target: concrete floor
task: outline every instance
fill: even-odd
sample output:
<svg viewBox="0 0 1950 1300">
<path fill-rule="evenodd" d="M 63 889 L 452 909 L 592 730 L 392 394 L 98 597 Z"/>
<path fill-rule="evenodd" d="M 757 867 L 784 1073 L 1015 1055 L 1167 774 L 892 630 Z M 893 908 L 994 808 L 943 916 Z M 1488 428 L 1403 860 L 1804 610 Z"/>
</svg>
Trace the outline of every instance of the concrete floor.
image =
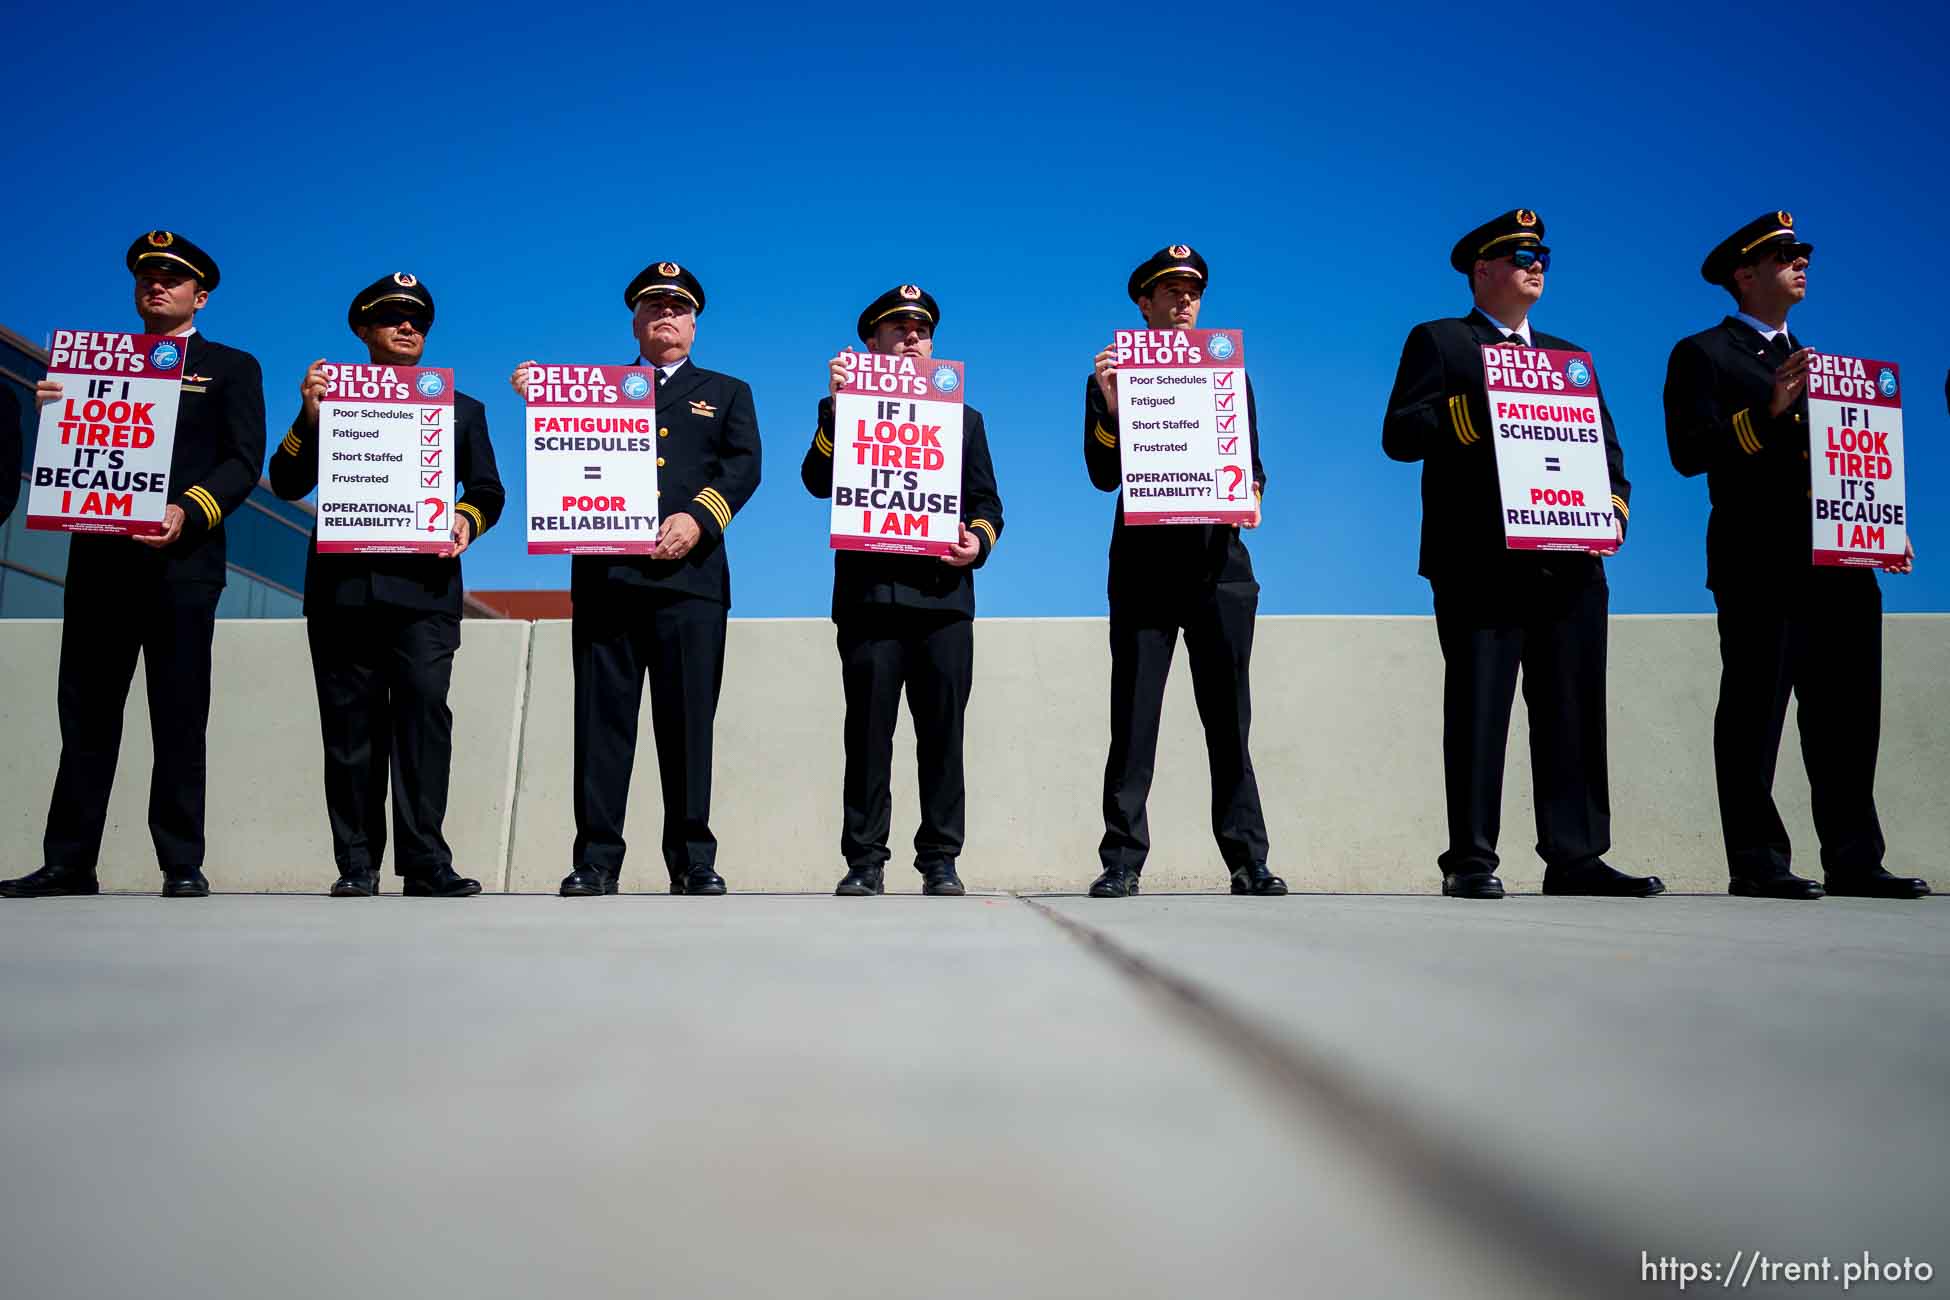
<svg viewBox="0 0 1950 1300">
<path fill-rule="evenodd" d="M 132 897 L 0 903 L 0 1293 L 21 1297 L 635 1296 L 1477 1296 L 1658 1294 L 1678 1287 L 1641 1284 L 1641 1252 L 1709 1263 L 1760 1250 L 1775 1259 L 1947 1259 L 1950 909 L 1944 902 L 1780 904 L 1704 897 L 1628 902 L 1513 898 L 1499 905 L 1378 896 L 882 899 L 734 895 L 728 898 L 373 900 L 240 896 L 185 903 Z M 1749 1294 L 1830 1295 L 1840 1286 L 1761 1287 Z"/>
</svg>

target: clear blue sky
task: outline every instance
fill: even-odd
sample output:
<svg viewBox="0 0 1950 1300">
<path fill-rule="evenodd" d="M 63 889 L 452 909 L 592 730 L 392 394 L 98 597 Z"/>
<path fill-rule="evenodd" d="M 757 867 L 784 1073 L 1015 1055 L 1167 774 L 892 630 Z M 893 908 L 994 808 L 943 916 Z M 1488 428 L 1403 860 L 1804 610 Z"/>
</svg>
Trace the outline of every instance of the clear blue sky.
<svg viewBox="0 0 1950 1300">
<path fill-rule="evenodd" d="M 1704 610 L 1705 487 L 1669 468 L 1659 394 L 1671 342 L 1721 318 L 1729 300 L 1696 276 L 1704 250 L 1754 214 L 1785 206 L 1819 249 L 1795 330 L 1817 345 L 1902 363 L 1918 573 L 1883 581 L 1890 610 L 1950 610 L 1950 425 L 1942 398 L 1950 335 L 1941 289 L 1950 193 L 1944 170 L 1943 14 L 1924 5 L 1490 8 L 1416 4 L 1337 7 L 1321 16 L 1276 6 L 827 8 L 418 6 L 319 13 L 37 6 L 9 18 L 9 270 L 0 280 L 0 321 L 37 340 L 54 327 L 126 328 L 132 319 L 121 252 L 142 229 L 178 228 L 219 257 L 225 278 L 201 325 L 264 362 L 275 447 L 311 358 L 363 359 L 343 319 L 352 292 L 394 269 L 419 274 L 440 304 L 429 356 L 485 402 L 513 508 L 465 561 L 471 588 L 566 587 L 567 561 L 525 555 L 520 408 L 504 377 L 519 358 L 625 361 L 635 354 L 620 290 L 649 261 L 674 258 L 695 270 L 709 293 L 695 359 L 752 383 L 766 446 L 765 483 L 729 530 L 736 614 L 823 615 L 831 579 L 824 510 L 797 482 L 828 357 L 848 342 L 858 308 L 893 283 L 919 281 L 942 302 L 941 355 L 968 363 L 968 398 L 987 413 L 1008 530 L 977 588 L 985 614 L 1101 613 L 1112 499 L 1088 487 L 1079 444 L 1082 383 L 1093 353 L 1134 314 L 1122 290 L 1130 267 L 1164 243 L 1192 242 L 1214 267 L 1202 324 L 1246 331 L 1270 481 L 1266 526 L 1251 540 L 1267 613 L 1427 612 L 1430 597 L 1415 571 L 1418 469 L 1383 458 L 1378 428 L 1403 336 L 1415 322 L 1468 308 L 1445 253 L 1461 231 L 1515 205 L 1541 211 L 1556 257 L 1536 324 L 1591 349 L 1617 419 L 1635 489 L 1631 541 L 1611 566 L 1615 611 Z"/>
</svg>

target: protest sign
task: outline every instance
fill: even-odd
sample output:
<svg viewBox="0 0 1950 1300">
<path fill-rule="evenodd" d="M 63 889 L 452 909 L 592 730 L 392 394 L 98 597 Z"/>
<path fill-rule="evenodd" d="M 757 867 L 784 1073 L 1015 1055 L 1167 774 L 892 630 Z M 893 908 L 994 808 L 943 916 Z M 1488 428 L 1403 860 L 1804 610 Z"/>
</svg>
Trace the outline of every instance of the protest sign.
<svg viewBox="0 0 1950 1300">
<path fill-rule="evenodd" d="M 848 380 L 834 398 L 833 485 L 829 533 L 831 549 L 942 556 L 949 554 L 959 538 L 961 508 L 964 374 L 962 363 L 915 356 L 844 352 Z"/>
<path fill-rule="evenodd" d="M 320 403 L 317 550 L 321 553 L 441 553 L 451 545 L 454 486 L 454 384 L 451 370 L 374 364 L 325 365 L 328 388 Z"/>
<path fill-rule="evenodd" d="M 1618 515 L 1612 492 L 1597 381 L 1591 357 L 1587 353 L 1537 348 L 1484 346 L 1482 352 L 1506 543 L 1508 549 L 1593 551 L 1609 555 L 1618 549 Z"/>
<path fill-rule="evenodd" d="M 658 464 L 659 433 L 655 408 L 656 368 L 648 366 L 531 365 L 527 374 L 525 426 L 529 554 L 652 554 L 659 530 Z"/>
<path fill-rule="evenodd" d="M 25 522 L 29 529 L 150 537 L 163 533 L 186 340 L 176 336 L 61 330 L 51 336 L 46 378 L 62 383 L 63 397 L 41 409 Z"/>
<path fill-rule="evenodd" d="M 1907 541 L 1906 489 L 1899 367 L 1894 363 L 1830 354 L 1817 354 L 1808 371 L 1809 462 L 1814 564 L 1828 566 L 1880 566 L 1904 557 Z"/>
<path fill-rule="evenodd" d="M 1235 330 L 1116 330 L 1111 351 L 1116 362 L 1123 512 L 1126 524 L 1239 524 L 1251 522 L 1256 515 L 1249 402 L 1246 390 L 1242 333 Z"/>
</svg>

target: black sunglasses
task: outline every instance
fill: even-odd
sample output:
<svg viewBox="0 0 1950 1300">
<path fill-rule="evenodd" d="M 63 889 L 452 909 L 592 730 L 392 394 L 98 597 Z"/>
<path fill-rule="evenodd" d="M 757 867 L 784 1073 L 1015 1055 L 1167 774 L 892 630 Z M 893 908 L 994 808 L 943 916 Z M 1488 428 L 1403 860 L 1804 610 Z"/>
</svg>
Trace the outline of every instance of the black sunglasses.
<svg viewBox="0 0 1950 1300">
<path fill-rule="evenodd" d="M 1551 255 L 1549 249 L 1541 247 L 1527 247 L 1516 250 L 1509 255 L 1509 259 L 1518 270 L 1529 270 L 1534 265 L 1538 270 L 1549 271 Z"/>
<path fill-rule="evenodd" d="M 1776 262 L 1782 265 L 1792 265 L 1797 259 L 1811 262 L 1813 249 L 1811 245 L 1803 243 L 1788 243 L 1778 245 L 1771 249 L 1764 251 L 1757 260 L 1765 260 L 1770 257 Z"/>
<path fill-rule="evenodd" d="M 430 326 L 430 318 L 424 313 L 395 309 L 381 309 L 370 314 L 365 322 L 369 325 L 389 327 L 411 322 L 417 332 L 425 334 Z"/>
</svg>

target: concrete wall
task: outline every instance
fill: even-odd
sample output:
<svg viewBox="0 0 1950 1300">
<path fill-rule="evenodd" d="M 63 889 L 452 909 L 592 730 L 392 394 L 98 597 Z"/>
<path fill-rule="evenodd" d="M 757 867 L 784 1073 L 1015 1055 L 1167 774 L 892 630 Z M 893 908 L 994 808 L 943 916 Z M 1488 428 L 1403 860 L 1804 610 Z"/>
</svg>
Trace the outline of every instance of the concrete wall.
<svg viewBox="0 0 1950 1300">
<path fill-rule="evenodd" d="M 1433 861 L 1444 841 L 1439 744 L 1440 658 L 1429 618 L 1265 617 L 1257 630 L 1254 750 L 1278 871 L 1302 891 L 1427 892 L 1439 884 Z M 1080 889 L 1095 875 L 1102 765 L 1108 732 L 1106 627 L 1102 619 L 980 620 L 968 732 L 969 834 L 961 872 L 973 889 Z M 831 624 L 816 620 L 734 620 L 717 739 L 715 819 L 722 871 L 734 890 L 828 891 L 838 875 L 841 700 Z M 461 869 L 493 889 L 551 891 L 568 868 L 571 837 L 568 624 L 467 622 L 455 677 L 456 752 L 447 833 Z M 219 890 L 321 890 L 335 877 L 321 796 L 316 707 L 301 621 L 220 622 L 210 749 L 209 874 Z M 1719 892 L 1725 886 L 1709 744 L 1719 665 L 1710 617 L 1619 617 L 1612 622 L 1610 684 L 1614 866 L 1662 874 L 1675 889 Z M 1878 790 L 1893 867 L 1950 888 L 1942 851 L 1950 828 L 1950 615 L 1888 617 Z M 54 697 L 59 622 L 11 621 L 0 636 L 0 868 L 13 875 L 35 868 L 58 747 Z M 1226 879 L 1209 834 L 1203 745 L 1182 655 L 1167 695 L 1163 746 L 1151 804 L 1154 850 L 1145 878 L 1150 889 L 1222 889 Z M 109 888 L 153 889 L 156 876 L 144 818 L 150 750 L 140 675 L 130 703 L 101 874 Z M 631 797 L 625 889 L 661 891 L 660 804 L 647 706 Z M 1503 820 L 1504 880 L 1517 889 L 1539 882 L 1522 707 L 1511 738 Z M 1796 731 L 1790 716 L 1777 790 L 1804 870 L 1820 876 Z M 896 747 L 894 889 L 914 889 L 906 842 L 917 820 L 910 734 L 904 719 Z"/>
</svg>

